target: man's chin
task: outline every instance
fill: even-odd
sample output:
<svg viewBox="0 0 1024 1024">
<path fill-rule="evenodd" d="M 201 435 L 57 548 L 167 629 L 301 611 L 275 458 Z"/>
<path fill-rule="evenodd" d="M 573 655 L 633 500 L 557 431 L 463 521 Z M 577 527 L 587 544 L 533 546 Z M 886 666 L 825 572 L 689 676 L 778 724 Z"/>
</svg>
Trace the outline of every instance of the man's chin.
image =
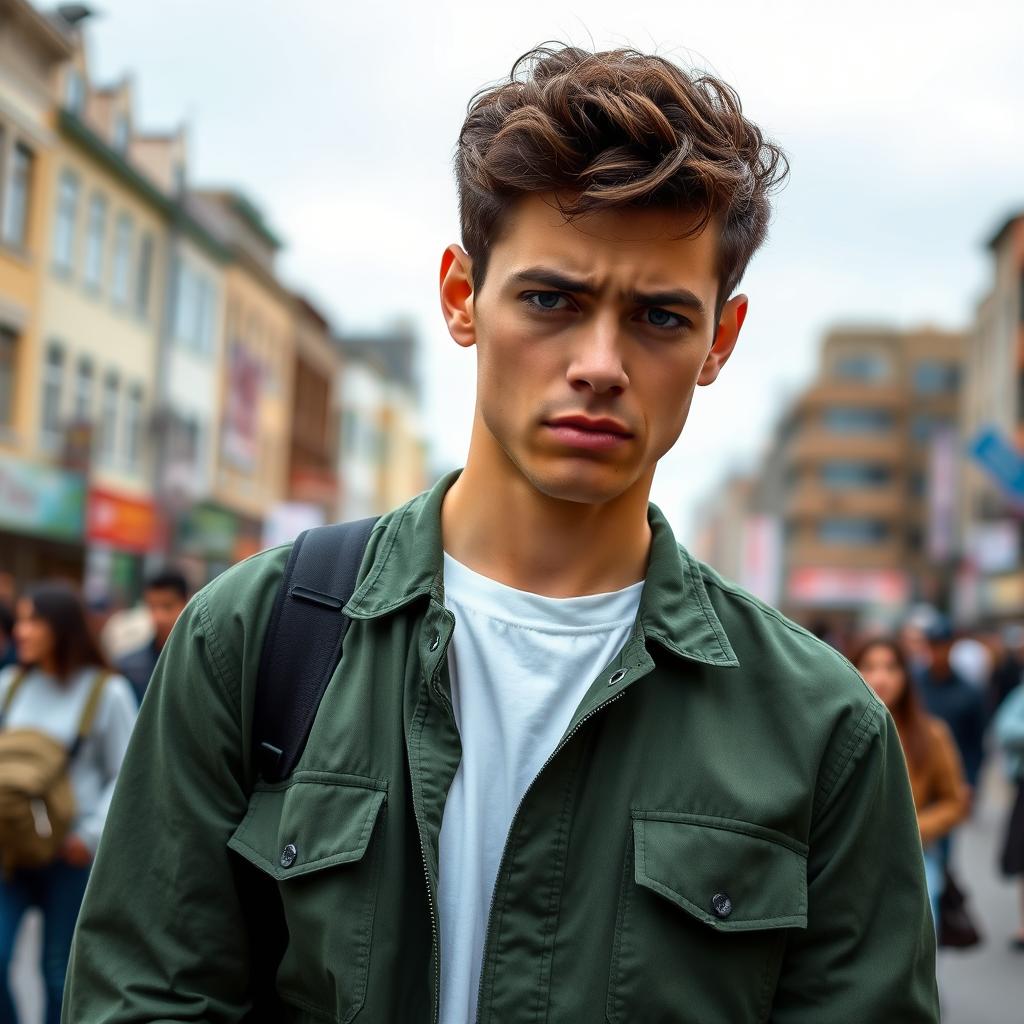
<svg viewBox="0 0 1024 1024">
<path fill-rule="evenodd" d="M 635 475 L 626 473 L 622 469 L 604 465 L 574 465 L 555 467 L 545 466 L 524 474 L 530 483 L 538 492 L 551 499 L 589 505 L 603 504 L 621 497 L 636 481 Z"/>
</svg>

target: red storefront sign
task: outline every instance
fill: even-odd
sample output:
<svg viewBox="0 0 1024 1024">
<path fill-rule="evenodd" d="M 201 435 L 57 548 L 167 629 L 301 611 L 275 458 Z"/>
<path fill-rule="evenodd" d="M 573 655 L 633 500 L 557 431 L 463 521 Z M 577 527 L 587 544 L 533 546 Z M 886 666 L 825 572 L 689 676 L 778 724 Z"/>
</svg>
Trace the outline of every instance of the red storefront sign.
<svg viewBox="0 0 1024 1024">
<path fill-rule="evenodd" d="M 162 540 L 162 525 L 158 508 L 154 503 L 143 499 L 131 498 L 108 491 L 94 488 L 88 493 L 86 533 L 89 542 L 109 545 L 115 548 L 141 554 L 159 548 Z"/>
</svg>

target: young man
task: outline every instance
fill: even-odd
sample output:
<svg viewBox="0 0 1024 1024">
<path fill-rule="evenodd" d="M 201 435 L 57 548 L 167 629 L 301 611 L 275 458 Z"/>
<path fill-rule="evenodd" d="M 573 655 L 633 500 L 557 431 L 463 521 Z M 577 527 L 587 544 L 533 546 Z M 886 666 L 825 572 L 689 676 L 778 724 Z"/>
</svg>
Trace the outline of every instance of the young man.
<svg viewBox="0 0 1024 1024">
<path fill-rule="evenodd" d="M 116 667 L 131 683 L 140 704 L 147 688 L 161 652 L 166 644 L 175 623 L 187 605 L 189 594 L 188 582 L 180 571 L 172 568 L 166 568 L 152 574 L 146 579 L 143 595 L 143 601 L 152 623 L 153 635 L 148 643 L 122 656 L 118 661 Z"/>
<path fill-rule="evenodd" d="M 510 81 L 476 98 L 459 138 L 457 163 L 464 247 L 450 246 L 441 261 L 441 304 L 454 341 L 478 351 L 478 393 L 467 467 L 381 520 L 372 534 L 348 613 L 353 623 L 297 770 L 282 784 L 253 778 L 251 718 L 263 636 L 289 549 L 273 550 L 227 572 L 192 601 L 163 656 L 140 722 L 81 918 L 65 1012 L 67 1022 L 284 1020 L 294 1022 L 651 1022 L 817 1024 L 937 1021 L 933 941 L 917 826 L 899 742 L 889 717 L 852 668 L 831 649 L 692 559 L 647 497 L 657 463 L 679 437 L 696 386 L 712 384 L 735 347 L 748 301 L 734 290 L 768 223 L 768 192 L 785 167 L 726 85 L 641 53 L 539 50 L 518 63 Z M 250 872 L 274 883 L 251 898 Z M 253 994 L 269 980 L 281 1004 Z"/>
</svg>

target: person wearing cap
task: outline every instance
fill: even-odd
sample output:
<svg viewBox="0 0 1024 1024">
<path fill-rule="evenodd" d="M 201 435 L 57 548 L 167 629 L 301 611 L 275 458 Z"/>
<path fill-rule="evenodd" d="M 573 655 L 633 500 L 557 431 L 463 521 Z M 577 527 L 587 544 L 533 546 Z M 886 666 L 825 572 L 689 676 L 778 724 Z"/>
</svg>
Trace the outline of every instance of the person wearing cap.
<svg viewBox="0 0 1024 1024">
<path fill-rule="evenodd" d="M 983 691 L 964 680 L 952 667 L 950 656 L 955 639 L 951 624 L 946 617 L 937 617 L 926 630 L 931 662 L 921 674 L 919 683 L 928 713 L 945 721 L 954 737 L 963 763 L 965 779 L 973 792 L 976 788 L 983 758 L 983 737 L 986 721 Z"/>
</svg>

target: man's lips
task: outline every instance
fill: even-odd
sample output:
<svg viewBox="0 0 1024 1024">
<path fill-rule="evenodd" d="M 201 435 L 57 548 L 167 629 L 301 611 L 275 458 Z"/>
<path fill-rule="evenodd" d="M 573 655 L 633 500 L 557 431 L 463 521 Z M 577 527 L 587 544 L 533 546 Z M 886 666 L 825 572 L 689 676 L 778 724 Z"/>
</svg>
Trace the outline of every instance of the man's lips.
<svg viewBox="0 0 1024 1024">
<path fill-rule="evenodd" d="M 597 450 L 606 450 L 619 446 L 634 437 L 620 422 L 609 418 L 593 418 L 582 416 L 568 416 L 546 421 L 545 426 L 551 430 L 559 442 L 569 447 Z"/>
</svg>

